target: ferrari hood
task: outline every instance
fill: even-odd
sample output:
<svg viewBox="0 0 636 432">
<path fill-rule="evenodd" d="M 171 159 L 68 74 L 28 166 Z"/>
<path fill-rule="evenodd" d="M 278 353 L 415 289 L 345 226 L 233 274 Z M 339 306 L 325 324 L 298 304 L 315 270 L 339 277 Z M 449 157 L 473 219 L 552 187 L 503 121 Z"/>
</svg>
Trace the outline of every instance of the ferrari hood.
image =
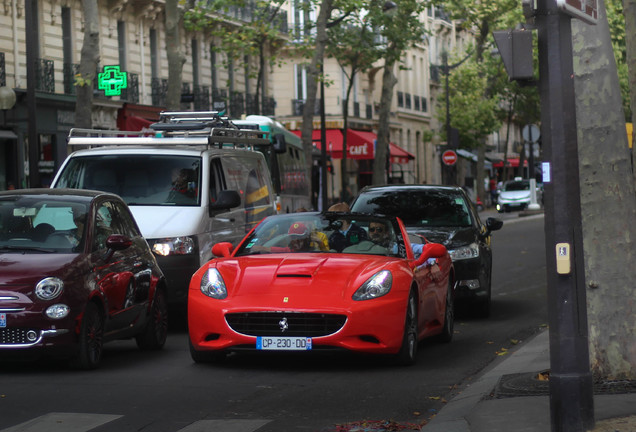
<svg viewBox="0 0 636 432">
<path fill-rule="evenodd" d="M 386 267 L 386 257 L 354 255 L 340 255 L 334 256 L 319 254 L 262 255 L 237 259 L 230 258 L 218 260 L 216 266 L 225 281 L 230 296 L 236 297 L 249 296 L 257 302 L 271 296 L 277 299 L 295 299 L 320 298 L 320 305 L 329 304 L 330 301 L 337 302 L 344 298 L 350 298 L 357 288 L 380 269 Z"/>
</svg>

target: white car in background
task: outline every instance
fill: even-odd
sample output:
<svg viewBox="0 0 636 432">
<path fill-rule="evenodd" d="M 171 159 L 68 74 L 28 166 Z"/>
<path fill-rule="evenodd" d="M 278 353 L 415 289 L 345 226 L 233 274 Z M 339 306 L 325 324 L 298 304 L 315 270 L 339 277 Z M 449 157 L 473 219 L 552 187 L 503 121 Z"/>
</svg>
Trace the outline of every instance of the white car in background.
<svg viewBox="0 0 636 432">
<path fill-rule="evenodd" d="M 531 193 L 531 181 L 528 179 L 522 179 L 518 177 L 513 180 L 510 180 L 504 183 L 499 193 L 497 203 L 497 209 L 499 213 L 508 212 L 514 210 L 525 210 L 531 203 L 532 198 Z M 536 203 L 542 206 L 542 189 L 539 185 L 535 187 L 536 195 Z"/>
</svg>

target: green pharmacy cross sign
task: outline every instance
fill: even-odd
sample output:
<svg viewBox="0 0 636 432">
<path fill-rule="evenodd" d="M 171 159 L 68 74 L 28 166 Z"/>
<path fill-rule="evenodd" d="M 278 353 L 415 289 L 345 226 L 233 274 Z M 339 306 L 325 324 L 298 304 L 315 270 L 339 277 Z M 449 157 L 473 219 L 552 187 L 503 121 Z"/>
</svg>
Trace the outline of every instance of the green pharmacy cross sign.
<svg viewBox="0 0 636 432">
<path fill-rule="evenodd" d="M 127 89 L 127 73 L 120 71 L 120 66 L 104 66 L 104 71 L 98 74 L 98 88 L 104 91 L 105 96 L 110 96 L 121 95 L 122 89 Z"/>
</svg>

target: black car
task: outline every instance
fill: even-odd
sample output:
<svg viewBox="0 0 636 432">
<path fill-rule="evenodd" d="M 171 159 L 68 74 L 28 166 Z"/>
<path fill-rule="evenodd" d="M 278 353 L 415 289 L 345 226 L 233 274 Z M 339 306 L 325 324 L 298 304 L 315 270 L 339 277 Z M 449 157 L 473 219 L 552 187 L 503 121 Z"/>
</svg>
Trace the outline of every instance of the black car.
<svg viewBox="0 0 636 432">
<path fill-rule="evenodd" d="M 454 264 L 456 285 L 455 298 L 459 301 L 470 301 L 478 315 L 486 317 L 490 315 L 491 299 L 491 277 L 492 269 L 491 232 L 500 229 L 503 223 L 500 219 L 490 217 L 483 224 L 474 205 L 462 188 L 450 186 L 416 185 L 387 185 L 383 186 L 367 186 L 360 191 L 351 206 L 352 212 L 358 212 L 396 216 L 401 218 L 410 234 L 423 236 L 429 241 L 446 245 Z"/>
<path fill-rule="evenodd" d="M 94 369 L 101 360 L 103 342 L 115 339 L 134 338 L 141 349 L 160 349 L 166 341 L 167 331 L 166 281 L 146 241 L 142 236 L 132 215 L 123 200 L 118 196 L 104 192 L 66 189 L 26 189 L 0 192 L 0 314 L 0 359 L 22 360 L 36 358 L 44 355 L 71 359 L 72 363 L 83 369 Z"/>
</svg>

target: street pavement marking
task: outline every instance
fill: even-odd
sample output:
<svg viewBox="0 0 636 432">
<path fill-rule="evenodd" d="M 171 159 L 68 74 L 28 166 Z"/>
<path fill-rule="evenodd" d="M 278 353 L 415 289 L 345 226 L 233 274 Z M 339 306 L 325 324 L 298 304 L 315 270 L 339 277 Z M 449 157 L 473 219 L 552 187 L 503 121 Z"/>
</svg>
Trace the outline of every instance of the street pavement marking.
<svg viewBox="0 0 636 432">
<path fill-rule="evenodd" d="M 0 432 L 84 432 L 92 429 L 122 417 L 121 415 L 98 414 L 82 413 L 58 413 L 54 412 L 43 415 L 23 423 L 1 430 Z"/>
<path fill-rule="evenodd" d="M 178 432 L 253 432 L 271 421 L 272 420 L 260 420 L 199 420 L 186 427 L 179 430 Z"/>
</svg>

